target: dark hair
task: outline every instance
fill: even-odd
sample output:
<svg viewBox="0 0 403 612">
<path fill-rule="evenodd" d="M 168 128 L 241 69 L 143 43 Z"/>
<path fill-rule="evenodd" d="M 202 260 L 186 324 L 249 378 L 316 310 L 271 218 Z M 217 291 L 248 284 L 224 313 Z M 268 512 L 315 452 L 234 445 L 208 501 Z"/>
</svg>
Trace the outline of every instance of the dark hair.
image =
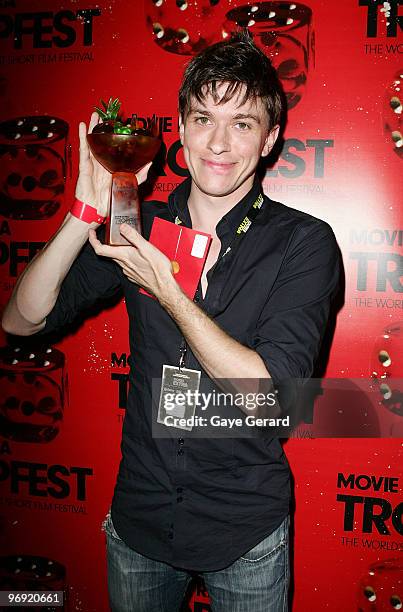
<svg viewBox="0 0 403 612">
<path fill-rule="evenodd" d="M 220 42 L 208 47 L 190 61 L 185 70 L 179 93 L 179 113 L 184 120 L 191 107 L 191 99 L 195 98 L 201 103 L 206 93 L 206 84 L 215 103 L 223 104 L 227 102 L 245 86 L 245 92 L 241 104 L 248 100 L 260 97 L 267 111 L 269 122 L 269 129 L 280 123 L 281 117 L 284 110 L 284 95 L 276 72 L 267 56 L 255 45 L 249 33 L 245 31 L 234 34 L 231 39 Z M 222 83 L 229 83 L 224 94 L 220 99 L 217 90 L 217 86 Z"/>
</svg>

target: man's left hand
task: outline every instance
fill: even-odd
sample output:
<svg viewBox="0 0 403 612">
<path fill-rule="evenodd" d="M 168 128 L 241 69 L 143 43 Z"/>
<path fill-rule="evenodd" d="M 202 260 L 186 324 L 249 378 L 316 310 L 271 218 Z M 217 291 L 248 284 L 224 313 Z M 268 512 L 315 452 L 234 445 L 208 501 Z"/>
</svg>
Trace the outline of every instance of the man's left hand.
<svg viewBox="0 0 403 612">
<path fill-rule="evenodd" d="M 131 243 L 127 246 L 111 246 L 102 244 L 98 239 L 94 230 L 89 230 L 89 240 L 97 255 L 111 258 L 119 264 L 125 275 L 130 281 L 139 285 L 159 299 L 170 290 L 180 289 L 174 278 L 171 262 L 160 250 L 146 240 L 132 227 L 123 223 L 120 227 L 121 234 Z"/>
<path fill-rule="evenodd" d="M 200 307 L 187 297 L 174 278 L 171 262 L 165 255 L 130 226 L 121 224 L 121 233 L 131 244 L 127 246 L 108 246 L 99 242 L 93 229 L 89 231 L 89 241 L 98 255 L 111 258 L 119 264 L 127 278 L 155 296 L 181 330 L 192 352 L 208 376 L 215 379 L 249 379 L 270 378 L 270 375 L 260 355 L 253 350 L 243 345 L 218 326 Z"/>
</svg>

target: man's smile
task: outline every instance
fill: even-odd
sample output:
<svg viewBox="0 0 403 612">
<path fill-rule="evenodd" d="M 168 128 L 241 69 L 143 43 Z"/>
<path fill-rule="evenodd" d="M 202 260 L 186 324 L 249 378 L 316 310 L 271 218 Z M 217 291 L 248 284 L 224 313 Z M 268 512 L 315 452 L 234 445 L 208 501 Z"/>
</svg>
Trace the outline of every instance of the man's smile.
<svg viewBox="0 0 403 612">
<path fill-rule="evenodd" d="M 214 161 L 206 159 L 202 159 L 202 161 L 204 165 L 218 173 L 225 173 L 230 170 L 235 166 L 236 162 L 222 162 Z"/>
</svg>

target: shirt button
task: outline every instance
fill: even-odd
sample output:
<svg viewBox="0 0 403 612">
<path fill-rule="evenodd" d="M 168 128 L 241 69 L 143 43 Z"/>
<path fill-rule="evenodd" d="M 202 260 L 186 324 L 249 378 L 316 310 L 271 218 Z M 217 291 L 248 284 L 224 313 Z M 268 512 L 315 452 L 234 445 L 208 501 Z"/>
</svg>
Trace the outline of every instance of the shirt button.
<svg viewBox="0 0 403 612">
<path fill-rule="evenodd" d="M 183 492 L 183 488 L 181 487 L 179 487 L 176 489 L 177 493 L 181 493 Z"/>
<path fill-rule="evenodd" d="M 178 444 L 182 445 L 184 444 L 184 440 L 183 438 L 179 438 L 178 440 Z"/>
<path fill-rule="evenodd" d="M 180 497 L 177 497 L 177 502 L 180 503 L 183 501 L 183 497 L 182 496 L 178 496 Z"/>
<path fill-rule="evenodd" d="M 173 539 L 174 536 L 172 532 L 171 531 L 168 535 L 169 540 L 170 539 Z"/>
<path fill-rule="evenodd" d="M 184 452 L 183 448 L 180 448 L 177 452 L 178 455 L 183 455 L 184 453 Z"/>
</svg>

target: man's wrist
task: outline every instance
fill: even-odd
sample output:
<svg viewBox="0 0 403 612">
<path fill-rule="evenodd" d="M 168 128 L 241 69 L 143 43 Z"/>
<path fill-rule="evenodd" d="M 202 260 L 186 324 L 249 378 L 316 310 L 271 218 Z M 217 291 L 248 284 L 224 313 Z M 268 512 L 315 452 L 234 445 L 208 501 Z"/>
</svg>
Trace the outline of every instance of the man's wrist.
<svg viewBox="0 0 403 612">
<path fill-rule="evenodd" d="M 95 230 L 99 228 L 101 224 L 96 222 L 94 222 L 88 223 L 71 214 L 71 211 L 69 211 L 66 216 L 65 220 L 72 224 L 74 224 L 79 230 L 83 230 L 87 235 L 89 229 L 95 229 Z"/>
<path fill-rule="evenodd" d="M 185 301 L 190 301 L 178 283 L 173 275 L 165 280 L 165 282 L 161 283 L 161 287 L 156 297 L 161 305 L 170 315 L 174 317 L 176 310 L 182 308 Z"/>
<path fill-rule="evenodd" d="M 88 225 L 94 223 L 100 225 L 106 221 L 106 217 L 100 215 L 95 207 L 76 198 L 70 211 L 71 215 L 75 217 L 88 224 Z"/>
</svg>

